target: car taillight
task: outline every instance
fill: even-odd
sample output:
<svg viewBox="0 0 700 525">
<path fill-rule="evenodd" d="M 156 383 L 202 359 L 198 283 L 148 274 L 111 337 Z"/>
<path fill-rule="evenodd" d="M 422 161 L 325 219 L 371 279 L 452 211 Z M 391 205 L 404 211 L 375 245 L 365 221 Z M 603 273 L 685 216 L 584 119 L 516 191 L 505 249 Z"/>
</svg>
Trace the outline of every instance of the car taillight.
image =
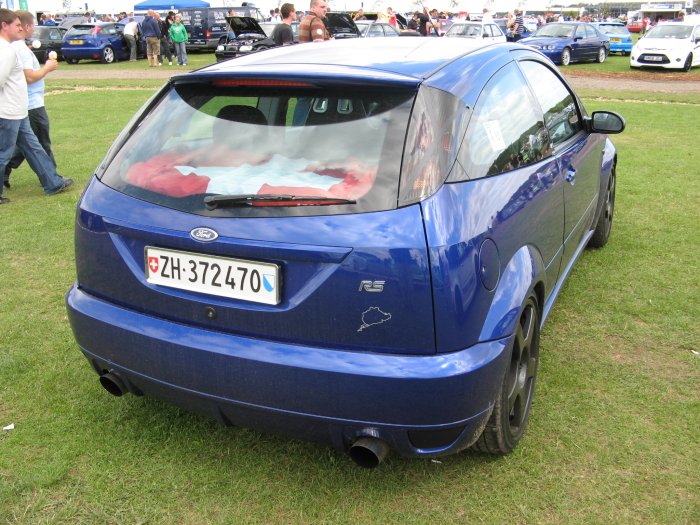
<svg viewBox="0 0 700 525">
<path fill-rule="evenodd" d="M 411 116 L 404 150 L 398 201 L 399 207 L 421 201 L 436 191 L 445 180 L 454 161 L 466 126 L 466 111 L 459 99 L 443 91 L 432 88 L 422 87 L 418 93 Z"/>
<path fill-rule="evenodd" d="M 211 37 L 211 32 L 210 30 L 206 30 L 206 39 L 210 39 Z"/>
</svg>

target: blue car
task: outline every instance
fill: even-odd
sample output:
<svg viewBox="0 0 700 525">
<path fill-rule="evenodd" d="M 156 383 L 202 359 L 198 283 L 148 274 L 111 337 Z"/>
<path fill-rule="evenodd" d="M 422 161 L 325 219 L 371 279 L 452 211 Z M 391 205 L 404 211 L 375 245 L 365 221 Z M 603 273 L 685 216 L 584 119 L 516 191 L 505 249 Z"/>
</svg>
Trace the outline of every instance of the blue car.
<svg viewBox="0 0 700 525">
<path fill-rule="evenodd" d="M 600 31 L 608 36 L 610 43 L 610 53 L 620 53 L 626 56 L 629 56 L 633 48 L 633 44 L 630 31 L 629 31 L 624 23 L 620 22 L 599 22 L 591 24 L 600 29 Z"/>
<path fill-rule="evenodd" d="M 396 38 L 378 47 L 373 39 L 347 39 L 270 49 L 173 77 L 131 120 L 100 163 L 78 204 L 75 229 L 76 282 L 67 293 L 67 311 L 77 343 L 109 394 L 146 394 L 212 416 L 224 424 L 245 426 L 330 444 L 364 467 L 376 467 L 391 449 L 402 456 L 440 456 L 471 447 L 493 454 L 508 454 L 523 437 L 533 397 L 540 353 L 539 332 L 574 264 L 586 247 L 601 247 L 608 241 L 614 217 L 617 153 L 607 134 L 624 130 L 623 118 L 606 110 L 588 114 L 571 87 L 545 56 L 521 44 L 488 44 L 470 39 Z"/>
<path fill-rule="evenodd" d="M 522 44 L 527 45 L 542 52 L 556 64 L 567 66 L 572 62 L 593 61 L 601 63 L 605 61 L 610 51 L 610 40 L 607 36 L 591 24 L 578 22 L 565 22 L 563 23 L 550 23 L 540 27 L 531 37 L 520 40 Z"/>
<path fill-rule="evenodd" d="M 117 60 L 128 60 L 130 55 L 128 45 L 123 35 L 124 25 L 119 23 L 91 23 L 74 25 L 65 35 L 61 48 L 61 53 L 68 63 L 75 64 L 82 60 L 99 60 L 103 63 L 112 63 Z"/>
</svg>

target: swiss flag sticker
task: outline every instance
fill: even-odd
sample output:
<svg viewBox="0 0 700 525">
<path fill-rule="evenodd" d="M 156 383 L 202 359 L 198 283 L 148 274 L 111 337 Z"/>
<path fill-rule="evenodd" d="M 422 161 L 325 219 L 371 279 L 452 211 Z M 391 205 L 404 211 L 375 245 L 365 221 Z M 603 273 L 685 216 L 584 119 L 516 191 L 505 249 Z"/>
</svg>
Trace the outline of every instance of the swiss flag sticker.
<svg viewBox="0 0 700 525">
<path fill-rule="evenodd" d="M 151 272 L 156 273 L 158 272 L 159 265 L 159 261 L 158 257 L 150 257 L 149 255 L 148 261 L 148 265 Z"/>
</svg>

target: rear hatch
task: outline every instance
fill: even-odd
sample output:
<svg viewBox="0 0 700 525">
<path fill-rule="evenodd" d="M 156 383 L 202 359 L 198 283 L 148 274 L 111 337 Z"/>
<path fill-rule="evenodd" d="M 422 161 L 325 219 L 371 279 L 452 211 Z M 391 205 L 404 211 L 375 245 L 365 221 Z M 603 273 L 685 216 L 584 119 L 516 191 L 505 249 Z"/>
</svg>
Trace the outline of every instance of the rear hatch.
<svg viewBox="0 0 700 525">
<path fill-rule="evenodd" d="M 434 100 L 416 95 L 417 86 L 345 88 L 292 81 L 208 78 L 196 82 L 189 75 L 153 103 L 151 110 L 124 131 L 108 154 L 80 204 L 76 234 L 78 285 L 85 291 L 110 302 L 176 322 L 250 337 L 331 348 L 422 354 L 435 352 L 431 276 L 419 199 L 425 180 L 413 180 L 406 188 L 400 178 L 402 160 L 420 148 L 420 158 L 431 158 L 425 148 L 445 131 L 438 124 L 426 134 L 425 119 Z M 418 159 L 408 159 L 409 171 L 433 174 Z"/>
<path fill-rule="evenodd" d="M 99 26 L 91 24 L 85 24 L 83 25 L 74 25 L 66 34 L 64 41 L 64 45 L 71 47 L 78 47 L 85 46 L 94 47 L 97 45 L 98 39 L 97 34 L 102 30 Z"/>
</svg>

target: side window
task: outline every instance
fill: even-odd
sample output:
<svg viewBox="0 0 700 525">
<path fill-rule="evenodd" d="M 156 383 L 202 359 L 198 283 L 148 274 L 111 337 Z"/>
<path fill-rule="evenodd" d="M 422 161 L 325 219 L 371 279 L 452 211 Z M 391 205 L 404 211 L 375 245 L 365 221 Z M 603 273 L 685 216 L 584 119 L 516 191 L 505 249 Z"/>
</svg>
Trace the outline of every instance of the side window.
<svg viewBox="0 0 700 525">
<path fill-rule="evenodd" d="M 586 26 L 586 38 L 596 38 L 596 32 L 594 28 L 590 26 Z"/>
<path fill-rule="evenodd" d="M 567 140 L 579 132 L 582 128 L 581 121 L 574 98 L 559 78 L 547 67 L 537 62 L 531 61 L 521 61 L 520 65 L 535 94 L 544 114 L 545 122 L 549 132 L 552 142 L 555 146 Z"/>
<path fill-rule="evenodd" d="M 378 25 L 371 25 L 370 28 L 369 32 L 368 37 L 383 37 L 384 33 L 382 27 Z"/>
<path fill-rule="evenodd" d="M 586 37 L 585 26 L 581 25 L 576 28 L 575 38 L 584 38 Z"/>
<path fill-rule="evenodd" d="M 61 40 L 61 38 L 60 31 L 53 29 L 49 31 L 49 38 L 52 40 Z"/>
<path fill-rule="evenodd" d="M 473 179 L 494 175 L 534 163 L 551 154 L 549 138 L 541 116 L 536 110 L 537 105 L 521 73 L 515 64 L 511 63 L 503 68 L 490 79 L 478 99 L 461 148 L 457 158 L 466 171 L 468 178 Z"/>
</svg>

